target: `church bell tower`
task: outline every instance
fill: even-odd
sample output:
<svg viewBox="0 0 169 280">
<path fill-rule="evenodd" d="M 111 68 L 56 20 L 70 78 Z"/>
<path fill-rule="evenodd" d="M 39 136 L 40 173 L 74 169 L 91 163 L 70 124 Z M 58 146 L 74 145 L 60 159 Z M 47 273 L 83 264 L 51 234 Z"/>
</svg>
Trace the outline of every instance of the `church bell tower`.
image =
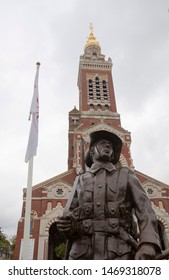
<svg viewBox="0 0 169 280">
<path fill-rule="evenodd" d="M 117 110 L 112 73 L 112 62 L 111 58 L 105 59 L 105 55 L 101 51 L 101 47 L 95 36 L 94 36 L 92 23 L 90 25 L 90 33 L 87 41 L 84 47 L 84 53 L 80 57 L 78 77 L 79 101 L 79 109 L 75 108 L 69 112 L 69 144 L 68 165 L 68 169 L 75 168 L 77 173 L 81 172 L 85 168 L 84 163 L 84 152 L 87 148 L 89 140 L 89 134 L 94 131 L 101 130 L 106 130 L 114 133 L 120 137 L 123 143 L 122 153 L 120 159 L 120 165 L 133 167 L 130 151 L 131 138 L 130 133 L 122 128 L 121 125 L 120 116 Z"/>
</svg>

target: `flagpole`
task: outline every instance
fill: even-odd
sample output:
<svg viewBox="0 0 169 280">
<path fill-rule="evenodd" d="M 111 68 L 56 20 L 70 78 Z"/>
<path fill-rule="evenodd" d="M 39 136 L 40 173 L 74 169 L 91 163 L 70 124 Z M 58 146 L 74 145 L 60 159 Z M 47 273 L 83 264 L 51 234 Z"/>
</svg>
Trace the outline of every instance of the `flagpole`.
<svg viewBox="0 0 169 280">
<path fill-rule="evenodd" d="M 30 228 L 31 210 L 32 193 L 32 189 L 33 171 L 33 158 L 35 157 L 31 157 L 28 163 L 28 171 L 27 184 L 26 201 L 25 214 L 24 229 L 23 244 L 22 259 L 24 260 L 28 260 L 29 258 L 29 251 L 30 233 Z"/>
<path fill-rule="evenodd" d="M 34 86 L 34 90 L 30 111 L 29 120 L 32 119 L 29 137 L 27 149 L 25 157 L 25 162 L 28 163 L 27 188 L 25 206 L 24 230 L 22 244 L 20 251 L 20 259 L 27 260 L 32 259 L 33 257 L 33 251 L 31 245 L 33 244 L 30 242 L 34 240 L 30 238 L 30 230 L 31 224 L 30 226 L 31 218 L 31 212 L 32 192 L 33 170 L 33 163 L 34 157 L 36 154 L 38 142 L 38 130 L 39 108 L 39 103 L 38 84 L 39 70 L 40 64 L 38 61 L 36 64 L 37 68 L 35 78 Z"/>
</svg>

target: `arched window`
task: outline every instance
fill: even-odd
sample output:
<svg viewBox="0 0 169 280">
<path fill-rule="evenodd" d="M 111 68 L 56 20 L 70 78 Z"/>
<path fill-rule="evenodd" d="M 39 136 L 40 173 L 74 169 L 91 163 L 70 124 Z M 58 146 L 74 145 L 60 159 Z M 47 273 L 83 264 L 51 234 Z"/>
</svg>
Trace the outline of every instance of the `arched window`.
<svg viewBox="0 0 169 280">
<path fill-rule="evenodd" d="M 90 110 L 94 110 L 94 105 L 92 104 L 90 104 L 89 107 Z"/>
<path fill-rule="evenodd" d="M 48 202 L 47 205 L 47 210 L 52 210 L 52 202 Z"/>
<path fill-rule="evenodd" d="M 95 77 L 96 91 L 96 96 L 97 100 L 100 100 L 101 99 L 100 92 L 100 88 L 99 77 Z"/>
<path fill-rule="evenodd" d="M 104 89 L 107 88 L 107 85 L 105 80 L 103 80 L 102 83 Z"/>
<path fill-rule="evenodd" d="M 107 89 L 107 83 L 104 79 L 102 82 L 103 92 L 104 100 L 108 100 Z"/>
<path fill-rule="evenodd" d="M 92 88 L 93 86 L 93 82 L 90 78 L 89 83 L 89 88 Z"/>
<path fill-rule="evenodd" d="M 99 85 L 99 77 L 96 77 L 95 80 L 96 86 Z"/>
<path fill-rule="evenodd" d="M 92 79 L 89 79 L 88 84 L 89 95 L 89 99 L 93 99 L 93 83 Z"/>
</svg>

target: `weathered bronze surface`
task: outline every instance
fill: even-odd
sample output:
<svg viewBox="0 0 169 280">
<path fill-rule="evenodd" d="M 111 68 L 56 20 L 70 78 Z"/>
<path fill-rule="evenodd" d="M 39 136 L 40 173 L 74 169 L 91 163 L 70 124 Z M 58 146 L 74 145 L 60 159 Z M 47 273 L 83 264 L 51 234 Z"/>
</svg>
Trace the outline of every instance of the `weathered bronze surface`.
<svg viewBox="0 0 169 280">
<path fill-rule="evenodd" d="M 74 192 L 73 197 L 68 202 L 69 206 L 66 213 L 57 221 L 57 229 L 64 233 L 68 238 L 66 258 L 72 260 L 88 260 L 92 259 L 99 260 L 121 260 L 134 259 L 138 260 L 153 259 L 160 253 L 160 245 L 157 227 L 157 221 L 155 213 L 147 196 L 140 182 L 132 170 L 127 167 L 116 168 L 115 165 L 119 160 L 122 146 L 122 142 L 120 138 L 114 134 L 106 131 L 98 131 L 91 134 L 89 149 L 86 156 L 86 165 L 90 168 L 85 173 L 78 175 L 75 181 Z"/>
</svg>

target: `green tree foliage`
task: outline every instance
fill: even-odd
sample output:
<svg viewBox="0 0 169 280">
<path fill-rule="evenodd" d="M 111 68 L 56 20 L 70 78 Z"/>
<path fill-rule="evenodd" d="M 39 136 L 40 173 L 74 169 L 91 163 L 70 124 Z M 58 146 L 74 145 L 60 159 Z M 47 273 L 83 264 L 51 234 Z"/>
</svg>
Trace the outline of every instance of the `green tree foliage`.
<svg viewBox="0 0 169 280">
<path fill-rule="evenodd" d="M 0 256 L 9 259 L 12 255 L 14 251 L 15 245 L 16 236 L 15 235 L 10 238 L 8 238 L 8 237 L 3 231 L 1 227 L 0 228 Z"/>
<path fill-rule="evenodd" d="M 62 243 L 58 245 L 55 249 L 55 253 L 58 259 L 64 260 L 62 259 L 64 259 L 65 251 L 65 245 L 66 247 L 65 243 Z"/>
</svg>

